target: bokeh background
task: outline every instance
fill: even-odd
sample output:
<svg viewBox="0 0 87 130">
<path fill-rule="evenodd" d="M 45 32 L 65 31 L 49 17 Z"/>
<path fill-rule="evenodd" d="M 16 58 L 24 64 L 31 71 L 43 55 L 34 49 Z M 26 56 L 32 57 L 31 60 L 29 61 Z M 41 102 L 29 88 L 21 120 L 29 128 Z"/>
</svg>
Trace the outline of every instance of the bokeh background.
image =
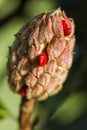
<svg viewBox="0 0 87 130">
<path fill-rule="evenodd" d="M 73 64 L 68 77 L 65 83 L 64 82 L 64 87 L 62 91 L 58 94 L 42 102 L 37 102 L 31 121 L 35 116 L 39 116 L 39 121 L 37 125 L 35 126 L 35 130 L 87 130 L 87 0 L 0 0 L 0 130 L 17 130 L 18 126 L 18 118 L 20 102 L 20 96 L 18 95 L 13 93 L 9 88 L 7 83 L 6 66 L 7 59 L 8 53 L 8 47 L 13 44 L 12 43 L 14 40 L 14 35 L 19 30 L 21 26 L 31 19 L 31 18 L 39 13 L 47 11 L 56 9 L 60 6 L 63 11 L 64 9 L 68 16 L 74 18 L 76 27 L 75 36 L 76 34 L 76 43 L 74 51 L 74 59 Z"/>
</svg>

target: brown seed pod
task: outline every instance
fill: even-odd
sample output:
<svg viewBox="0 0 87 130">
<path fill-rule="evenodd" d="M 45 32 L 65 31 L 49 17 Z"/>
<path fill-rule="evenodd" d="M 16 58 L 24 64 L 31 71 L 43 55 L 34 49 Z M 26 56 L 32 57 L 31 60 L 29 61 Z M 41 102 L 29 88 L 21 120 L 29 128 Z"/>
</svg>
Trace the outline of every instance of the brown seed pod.
<svg viewBox="0 0 87 130">
<path fill-rule="evenodd" d="M 57 92 L 61 90 L 63 84 L 66 79 L 69 70 L 72 64 L 73 54 L 72 54 L 74 46 L 75 41 L 74 32 L 74 24 L 73 19 L 67 17 L 65 13 L 59 8 L 58 9 L 54 11 L 41 14 L 35 17 L 29 22 L 22 27 L 16 35 L 16 39 L 11 47 L 10 46 L 9 53 L 7 66 L 8 76 L 8 81 L 11 89 L 16 92 L 21 94 L 22 96 L 26 96 L 27 99 L 35 98 L 38 100 L 43 100 L 49 96 L 56 94 Z"/>
</svg>

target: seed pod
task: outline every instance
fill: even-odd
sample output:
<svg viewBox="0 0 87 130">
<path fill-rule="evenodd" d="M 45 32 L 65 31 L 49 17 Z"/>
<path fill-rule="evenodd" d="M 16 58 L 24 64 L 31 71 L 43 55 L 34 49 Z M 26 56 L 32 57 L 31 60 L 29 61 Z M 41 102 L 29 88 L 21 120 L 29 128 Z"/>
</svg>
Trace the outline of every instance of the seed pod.
<svg viewBox="0 0 87 130">
<path fill-rule="evenodd" d="M 18 93 L 22 96 L 26 96 L 27 100 L 28 99 L 34 98 L 38 100 L 43 100 L 49 96 L 53 95 L 60 91 L 64 82 L 65 81 L 68 74 L 68 72 L 72 64 L 73 56 L 73 50 L 75 41 L 74 30 L 74 23 L 73 19 L 67 17 L 65 13 L 60 9 L 60 8 L 56 10 L 51 12 L 43 13 L 35 17 L 29 22 L 22 27 L 16 35 L 16 38 L 13 44 L 10 48 L 9 53 L 7 66 L 8 78 L 9 85 L 12 90 Z"/>
</svg>

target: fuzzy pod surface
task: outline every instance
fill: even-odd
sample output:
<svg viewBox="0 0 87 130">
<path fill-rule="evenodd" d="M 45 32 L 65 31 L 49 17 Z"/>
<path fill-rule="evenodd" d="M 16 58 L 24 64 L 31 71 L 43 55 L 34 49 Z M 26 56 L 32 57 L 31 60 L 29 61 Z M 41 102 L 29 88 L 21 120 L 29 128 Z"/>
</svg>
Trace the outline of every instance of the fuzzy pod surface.
<svg viewBox="0 0 87 130">
<path fill-rule="evenodd" d="M 67 17 L 64 11 L 63 11 L 59 8 L 56 10 L 51 12 L 43 13 L 35 17 L 30 21 L 23 26 L 16 35 L 16 38 L 13 44 L 9 49 L 9 53 L 7 65 L 8 82 L 11 89 L 15 92 L 20 93 L 23 97 L 24 95 L 28 99 L 36 98 L 38 100 L 43 100 L 47 98 L 49 96 L 51 96 L 59 92 L 62 88 L 63 84 L 67 77 L 70 68 L 72 64 L 73 56 L 73 50 L 75 42 L 74 29 L 74 23 L 73 19 Z"/>
</svg>

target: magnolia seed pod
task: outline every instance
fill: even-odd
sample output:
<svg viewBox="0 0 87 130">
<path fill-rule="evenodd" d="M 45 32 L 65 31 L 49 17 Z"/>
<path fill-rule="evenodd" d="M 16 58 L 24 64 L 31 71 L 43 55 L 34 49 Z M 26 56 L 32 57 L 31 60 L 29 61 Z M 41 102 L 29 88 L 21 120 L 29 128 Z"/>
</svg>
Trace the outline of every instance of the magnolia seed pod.
<svg viewBox="0 0 87 130">
<path fill-rule="evenodd" d="M 9 85 L 11 89 L 15 92 L 19 93 L 22 96 L 26 96 L 27 99 L 31 99 L 34 98 L 38 100 L 43 100 L 49 96 L 51 96 L 59 92 L 62 88 L 63 84 L 67 77 L 70 68 L 72 64 L 73 56 L 73 50 L 75 41 L 74 30 L 74 23 L 73 19 L 67 17 L 64 11 L 63 11 L 59 8 L 56 10 L 51 12 L 43 13 L 35 17 L 30 21 L 22 27 L 16 35 L 16 38 L 13 44 L 9 49 L 9 53 L 7 65 L 8 79 Z"/>
</svg>

